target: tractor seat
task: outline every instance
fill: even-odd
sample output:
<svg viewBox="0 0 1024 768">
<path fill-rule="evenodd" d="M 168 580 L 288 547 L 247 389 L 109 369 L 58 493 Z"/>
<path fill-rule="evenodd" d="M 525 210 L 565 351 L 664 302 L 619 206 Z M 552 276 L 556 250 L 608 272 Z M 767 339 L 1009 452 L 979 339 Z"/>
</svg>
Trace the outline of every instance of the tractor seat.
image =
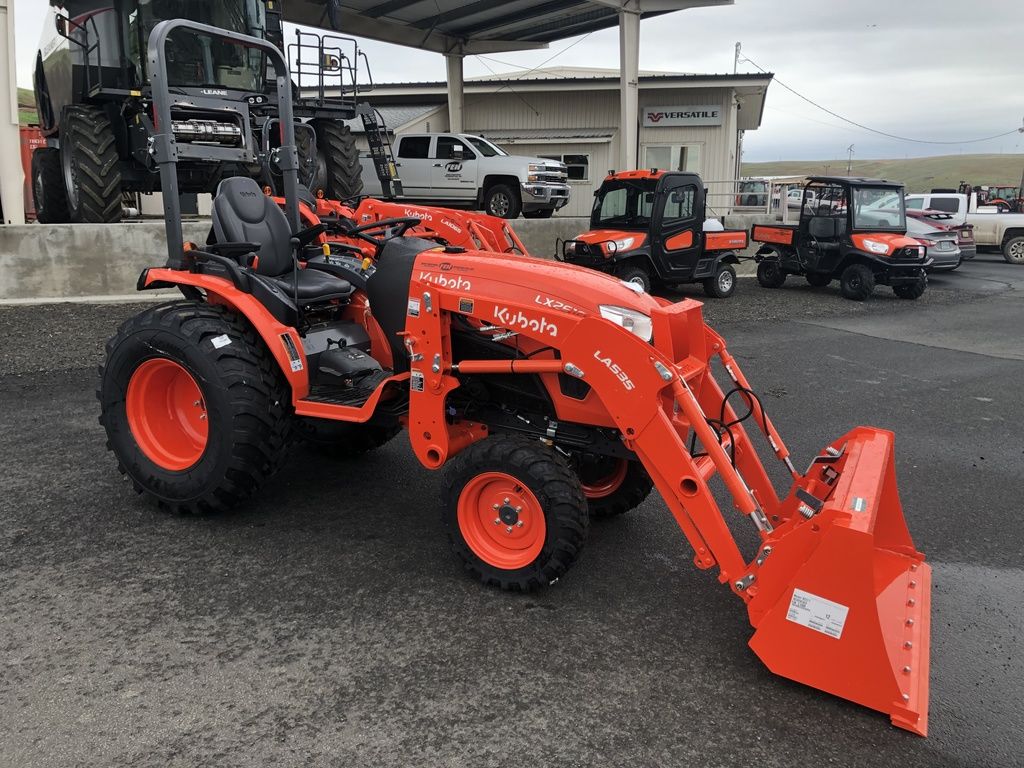
<svg viewBox="0 0 1024 768">
<path fill-rule="evenodd" d="M 274 201 L 265 195 L 255 181 L 247 177 L 233 177 L 220 182 L 212 208 L 213 230 L 217 243 L 259 243 L 260 247 L 254 273 L 267 282 L 275 284 L 290 297 L 295 291 L 295 273 L 293 259 L 292 233 L 286 215 Z M 354 290 L 349 282 L 325 272 L 311 269 L 298 269 L 297 274 L 297 289 L 299 300 L 309 303 L 348 298 Z"/>
</svg>

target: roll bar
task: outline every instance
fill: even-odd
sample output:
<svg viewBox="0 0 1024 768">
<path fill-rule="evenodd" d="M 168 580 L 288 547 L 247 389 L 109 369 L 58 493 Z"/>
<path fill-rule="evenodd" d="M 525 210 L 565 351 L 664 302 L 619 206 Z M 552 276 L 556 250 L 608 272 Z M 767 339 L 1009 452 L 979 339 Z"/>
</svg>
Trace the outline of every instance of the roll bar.
<svg viewBox="0 0 1024 768">
<path fill-rule="evenodd" d="M 170 34 L 179 29 L 185 29 L 224 40 L 245 48 L 257 49 L 267 54 L 275 72 L 278 113 L 282 139 L 278 150 L 278 164 L 283 176 L 286 205 L 284 209 L 293 233 L 301 229 L 298 196 L 298 155 L 296 145 L 291 83 L 287 60 L 278 48 L 266 40 L 183 19 L 173 19 L 157 23 L 150 36 L 148 54 L 151 90 L 154 107 L 154 128 L 149 150 L 160 170 L 168 249 L 168 268 L 181 269 L 184 263 L 184 243 L 176 166 L 179 158 L 225 162 L 254 162 L 256 157 L 247 101 L 218 98 L 211 88 L 201 96 L 188 95 L 188 105 L 200 109 L 235 112 L 242 120 L 243 148 L 190 145 L 178 146 L 172 130 L 171 108 L 174 100 L 168 80 L 165 49 Z"/>
</svg>

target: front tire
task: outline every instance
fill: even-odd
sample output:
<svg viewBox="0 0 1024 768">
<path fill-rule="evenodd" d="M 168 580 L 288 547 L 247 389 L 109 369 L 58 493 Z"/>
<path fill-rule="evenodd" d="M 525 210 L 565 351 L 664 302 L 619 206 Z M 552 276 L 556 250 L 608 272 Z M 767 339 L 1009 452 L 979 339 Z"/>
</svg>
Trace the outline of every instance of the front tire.
<svg viewBox="0 0 1024 768">
<path fill-rule="evenodd" d="M 771 258 L 760 262 L 757 269 L 757 280 L 762 287 L 773 289 L 780 288 L 785 283 L 786 275 L 782 270 L 778 259 Z"/>
<path fill-rule="evenodd" d="M 506 184 L 497 184 L 487 190 L 484 197 L 484 211 L 490 215 L 505 219 L 516 219 L 520 215 L 522 204 L 518 193 Z"/>
<path fill-rule="evenodd" d="M 121 174 L 113 126 L 103 109 L 87 106 L 72 106 L 65 109 L 61 126 L 60 153 L 69 217 L 71 223 L 119 223 L 122 217 Z"/>
<path fill-rule="evenodd" d="M 1024 264 L 1024 236 L 1017 236 L 1006 241 L 1002 247 L 1002 251 L 1005 261 L 1012 264 Z"/>
<path fill-rule="evenodd" d="M 115 454 L 119 471 L 130 478 L 136 491 L 154 498 L 162 508 L 178 512 L 206 513 L 226 510 L 253 495 L 284 461 L 290 421 L 287 387 L 276 363 L 256 333 L 242 319 L 223 308 L 199 302 L 179 301 L 154 307 L 125 322 L 108 343 L 97 396 L 101 406 L 100 422 L 108 435 L 107 447 Z"/>
<path fill-rule="evenodd" d="M 449 463 L 444 482 L 443 523 L 453 550 L 469 573 L 486 584 L 513 591 L 531 591 L 554 582 L 568 571 L 582 551 L 589 525 L 587 503 L 578 480 L 560 454 L 539 442 L 516 436 L 492 436 L 470 446 Z"/>
<path fill-rule="evenodd" d="M 647 293 L 651 292 L 653 285 L 653 281 L 649 272 L 645 267 L 635 264 L 628 264 L 616 270 L 615 275 L 624 282 L 631 283 L 639 286 Z"/>
<path fill-rule="evenodd" d="M 312 179 L 311 191 L 315 193 L 320 189 L 328 199 L 344 201 L 358 197 L 364 191 L 359 152 L 349 127 L 341 121 L 319 120 L 311 124 L 316 131 L 317 157 L 317 167 Z"/>
<path fill-rule="evenodd" d="M 705 294 L 710 297 L 717 298 L 728 298 L 734 293 L 737 280 L 736 273 L 732 266 L 723 264 L 719 266 L 714 276 L 703 281 L 702 286 Z"/>
<path fill-rule="evenodd" d="M 33 151 L 31 164 L 33 199 L 37 222 L 45 224 L 67 223 L 71 221 L 61 163 L 60 152 L 57 148 L 45 147 Z"/>
<path fill-rule="evenodd" d="M 855 301 L 864 301 L 873 293 L 875 286 L 875 280 L 874 275 L 870 268 L 862 264 L 852 264 L 844 269 L 840 278 L 840 287 L 842 295 L 846 298 Z"/>
<path fill-rule="evenodd" d="M 898 285 L 893 287 L 893 292 L 898 298 L 906 300 L 915 300 L 921 297 L 925 292 L 927 285 L 927 278 L 923 277 L 913 283 Z"/>
</svg>

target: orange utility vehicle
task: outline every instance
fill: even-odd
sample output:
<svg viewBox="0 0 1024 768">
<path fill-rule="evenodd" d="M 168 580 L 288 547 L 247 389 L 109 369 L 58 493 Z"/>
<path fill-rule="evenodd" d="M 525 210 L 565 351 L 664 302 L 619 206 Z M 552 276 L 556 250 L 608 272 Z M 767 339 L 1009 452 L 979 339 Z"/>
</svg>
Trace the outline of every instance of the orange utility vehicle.
<svg viewBox="0 0 1024 768">
<path fill-rule="evenodd" d="M 860 426 L 829 443 L 801 472 L 723 339 L 703 322 L 699 301 L 669 303 L 617 278 L 583 268 L 500 252 L 473 250 L 407 234 L 423 222 L 415 216 L 349 224 L 323 244 L 324 224 L 301 227 L 293 124 L 283 118 L 279 157 L 286 189 L 284 212 L 247 177 L 223 180 L 213 206 L 214 241 L 202 247 L 183 247 L 180 217 L 167 216 L 168 262 L 141 274 L 139 289 L 178 287 L 184 299 L 152 307 L 126 322 L 108 344 L 98 394 L 109 447 L 135 488 L 171 511 L 206 512 L 228 509 L 250 497 L 282 464 L 291 433 L 348 451 L 370 450 L 405 429 L 412 452 L 426 468 L 445 471 L 440 523 L 464 569 L 487 584 L 516 591 L 543 587 L 564 576 L 583 550 L 591 515 L 620 513 L 638 505 L 654 487 L 690 543 L 696 568 L 714 572 L 745 606 L 755 631 L 749 645 L 772 671 L 884 712 L 899 726 L 925 735 L 928 706 L 930 570 L 908 533 L 896 487 L 893 434 Z M 153 33 L 154 97 L 161 127 L 189 108 L 160 86 L 166 33 L 188 22 L 164 21 Z M 154 144 L 169 213 L 175 212 L 176 157 L 189 151 L 167 133 Z M 258 39 L 220 32 L 219 38 L 262 52 L 281 77 L 287 66 L 278 49 Z M 780 495 L 758 457 L 756 445 L 767 445 L 791 479 Z M 754 544 L 739 546 L 730 528 L 749 524 L 757 530 Z M 277 88 L 282 117 L 290 118 L 290 88 Z M 730 506 L 720 509 L 711 482 L 721 482 Z M 321 260 L 325 248 L 347 268 Z"/>
<path fill-rule="evenodd" d="M 877 179 L 839 177 L 810 177 L 804 189 L 799 223 L 795 225 L 776 224 L 752 226 L 751 239 L 762 244 L 754 258 L 758 262 L 757 279 L 764 288 L 780 288 L 788 275 L 803 275 L 810 285 L 822 288 L 838 278 L 842 295 L 850 300 L 863 301 L 873 293 L 876 284 L 889 285 L 900 299 L 918 299 L 927 287 L 926 267 L 931 263 L 926 248 L 917 239 L 907 236 L 903 185 Z"/>
<path fill-rule="evenodd" d="M 653 169 L 610 173 L 596 193 L 589 231 L 563 243 L 561 257 L 563 261 L 611 273 L 648 291 L 658 284 L 700 283 L 708 297 L 725 298 L 732 295 L 736 286 L 735 264 L 741 260 L 737 254 L 748 246 L 747 234 L 744 230 L 705 231 L 705 190 L 701 178 L 693 173 L 670 172 Z"/>
</svg>

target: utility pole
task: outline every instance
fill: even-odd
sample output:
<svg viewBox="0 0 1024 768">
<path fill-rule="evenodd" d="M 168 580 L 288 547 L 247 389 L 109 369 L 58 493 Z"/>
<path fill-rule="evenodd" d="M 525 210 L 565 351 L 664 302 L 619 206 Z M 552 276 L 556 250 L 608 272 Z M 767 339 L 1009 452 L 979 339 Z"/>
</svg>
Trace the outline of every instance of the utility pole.
<svg viewBox="0 0 1024 768">
<path fill-rule="evenodd" d="M 854 146 L 852 143 L 847 149 L 848 155 L 847 176 L 852 176 L 852 160 L 854 152 Z"/>
<path fill-rule="evenodd" d="M 741 57 L 741 42 L 735 42 L 734 59 L 734 69 L 733 74 L 737 74 L 738 70 L 738 64 Z"/>
</svg>

